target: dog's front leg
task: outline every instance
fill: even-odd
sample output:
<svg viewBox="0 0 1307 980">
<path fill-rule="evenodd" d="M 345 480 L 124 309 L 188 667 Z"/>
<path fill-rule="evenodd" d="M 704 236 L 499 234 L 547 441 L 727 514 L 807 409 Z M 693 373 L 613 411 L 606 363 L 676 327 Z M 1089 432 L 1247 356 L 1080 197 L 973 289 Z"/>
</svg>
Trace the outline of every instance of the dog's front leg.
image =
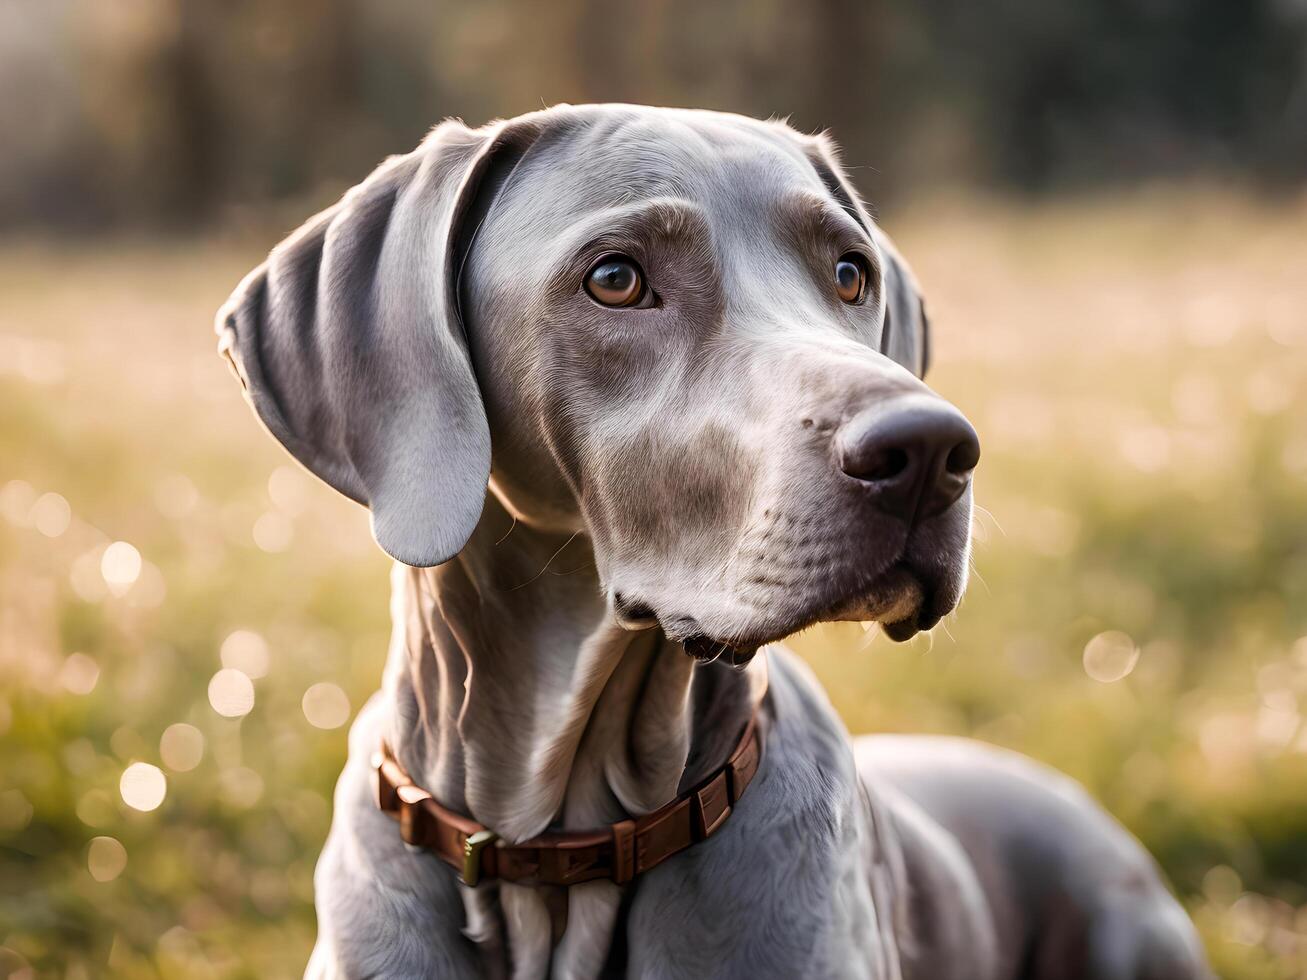
<svg viewBox="0 0 1307 980">
<path fill-rule="evenodd" d="M 376 696 L 360 713 L 350 734 L 351 754 L 336 788 L 332 827 L 315 873 L 318 938 L 305 975 L 316 980 L 334 978 L 486 977 L 485 961 L 477 945 L 463 933 L 466 919 L 457 881 L 433 854 L 405 846 L 393 821 L 376 807 L 372 794 L 368 747 L 377 743 L 382 700 Z"/>
<path fill-rule="evenodd" d="M 622 896 L 621 887 L 609 881 L 593 881 L 570 887 L 568 898 L 568 926 L 555 953 L 553 975 L 568 980 L 586 980 L 599 976 L 608 957 Z"/>
</svg>

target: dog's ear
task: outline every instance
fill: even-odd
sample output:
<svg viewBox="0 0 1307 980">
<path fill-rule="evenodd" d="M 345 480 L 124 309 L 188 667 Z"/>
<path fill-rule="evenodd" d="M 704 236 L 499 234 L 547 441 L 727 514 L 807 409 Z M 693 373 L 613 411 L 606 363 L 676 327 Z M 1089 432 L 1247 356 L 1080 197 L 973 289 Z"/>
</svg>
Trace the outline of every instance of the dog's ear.
<svg viewBox="0 0 1307 980">
<path fill-rule="evenodd" d="M 496 126 L 474 131 L 453 120 L 439 125 L 414 152 L 387 160 L 337 204 L 314 217 L 273 250 L 267 260 L 244 279 L 218 314 L 219 351 L 229 358 L 259 419 L 298 461 L 337 490 L 370 508 L 373 534 L 384 551 L 410 565 L 431 566 L 448 560 L 464 546 L 483 510 L 491 459 L 487 420 L 458 311 L 456 276 L 467 244 L 463 220 L 492 157 L 528 135 Z"/>
<path fill-rule="evenodd" d="M 845 211 L 858 221 L 876 242 L 887 264 L 884 270 L 885 318 L 880 344 L 880 351 L 921 378 L 929 366 L 929 323 L 918 283 L 910 268 L 887 236 L 871 218 L 865 206 L 840 165 L 836 148 L 828 136 L 822 134 L 811 139 L 805 146 L 809 159 L 824 185 Z"/>
<path fill-rule="evenodd" d="M 923 379 L 929 367 L 929 324 L 924 301 L 914 274 L 888 237 L 878 227 L 874 234 L 886 263 L 884 285 L 886 308 L 880 351 Z"/>
</svg>

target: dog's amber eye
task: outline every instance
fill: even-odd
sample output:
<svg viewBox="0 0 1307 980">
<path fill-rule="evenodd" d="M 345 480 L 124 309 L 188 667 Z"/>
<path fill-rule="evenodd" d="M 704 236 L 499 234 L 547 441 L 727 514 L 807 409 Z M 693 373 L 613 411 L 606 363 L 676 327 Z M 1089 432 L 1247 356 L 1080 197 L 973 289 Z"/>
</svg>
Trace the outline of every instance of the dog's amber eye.
<svg viewBox="0 0 1307 980">
<path fill-rule="evenodd" d="M 834 274 L 836 291 L 842 301 L 848 304 L 854 304 L 862 299 L 865 291 L 866 275 L 865 264 L 861 257 L 850 253 L 844 255 L 835 263 Z"/>
<path fill-rule="evenodd" d="M 593 299 L 604 305 L 614 307 L 628 307 L 638 302 L 644 294 L 644 279 L 641 271 L 634 261 L 623 256 L 609 256 L 590 270 L 585 279 L 585 289 Z"/>
</svg>

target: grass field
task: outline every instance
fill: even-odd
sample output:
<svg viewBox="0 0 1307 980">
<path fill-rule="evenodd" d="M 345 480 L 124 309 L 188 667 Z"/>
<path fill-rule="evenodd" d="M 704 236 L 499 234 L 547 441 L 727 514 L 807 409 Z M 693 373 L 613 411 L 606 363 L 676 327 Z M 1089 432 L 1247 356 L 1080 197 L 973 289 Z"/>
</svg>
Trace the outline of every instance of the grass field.
<svg viewBox="0 0 1307 980">
<path fill-rule="evenodd" d="M 1307 570 L 1307 200 L 1255 203 L 1218 192 L 1190 190 L 1032 207 L 961 201 L 918 207 L 888 225 L 925 282 L 935 328 L 933 385 L 967 411 L 982 435 L 974 582 L 961 610 L 931 635 L 898 647 L 854 625 L 817 629 L 797 639 L 852 730 L 961 732 L 1026 751 L 1079 778 L 1152 849 L 1198 923 L 1222 977 L 1307 978 Z M 311 871 L 330 819 L 329 794 L 345 750 L 345 720 L 378 683 L 386 640 L 386 562 L 370 541 L 363 513 L 299 473 L 258 428 L 213 348 L 211 314 L 259 251 L 241 243 L 111 241 L 75 247 L 9 243 L 0 254 L 0 976 L 283 977 L 300 972 L 313 938 Z"/>
</svg>

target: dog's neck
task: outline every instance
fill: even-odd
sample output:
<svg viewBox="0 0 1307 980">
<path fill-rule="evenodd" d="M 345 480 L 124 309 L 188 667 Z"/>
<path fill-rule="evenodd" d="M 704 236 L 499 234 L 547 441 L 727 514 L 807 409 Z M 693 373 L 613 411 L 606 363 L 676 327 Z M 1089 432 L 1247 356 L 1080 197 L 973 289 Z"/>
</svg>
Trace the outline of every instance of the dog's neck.
<svg viewBox="0 0 1307 980">
<path fill-rule="evenodd" d="M 470 815 L 511 842 L 526 839 L 548 828 L 584 829 L 652 811 L 723 762 L 766 684 L 764 661 L 741 673 L 720 665 L 700 666 L 655 628 L 633 633 L 618 626 L 605 602 L 588 538 L 540 532 L 512 519 L 492 494 L 476 532 L 457 558 L 432 570 L 397 565 L 392 579 L 394 631 L 385 687 L 393 708 L 388 735 L 403 766 L 445 806 Z"/>
</svg>

